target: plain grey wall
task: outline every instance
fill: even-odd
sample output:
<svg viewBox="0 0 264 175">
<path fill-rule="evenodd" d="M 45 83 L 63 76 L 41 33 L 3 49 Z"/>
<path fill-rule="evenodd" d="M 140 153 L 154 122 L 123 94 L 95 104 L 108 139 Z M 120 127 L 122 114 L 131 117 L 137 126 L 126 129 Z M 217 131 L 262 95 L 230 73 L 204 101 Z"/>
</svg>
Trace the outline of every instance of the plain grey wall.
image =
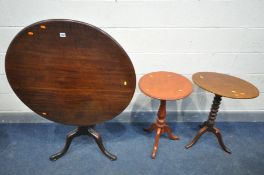
<svg viewBox="0 0 264 175">
<path fill-rule="evenodd" d="M 134 65 L 138 79 L 144 74 L 153 71 L 165 70 L 180 73 L 190 78 L 192 74 L 198 71 L 216 71 L 231 74 L 245 79 L 253 83 L 260 89 L 261 93 L 258 98 L 251 100 L 235 100 L 223 98 L 222 111 L 246 111 L 263 112 L 264 108 L 264 68 L 264 0 L 172 0 L 168 1 L 156 0 L 139 1 L 133 0 L 52 0 L 0 0 L 0 112 L 31 112 L 28 108 L 17 98 L 8 84 L 4 69 L 4 59 L 7 48 L 13 37 L 24 27 L 39 20 L 55 18 L 65 18 L 78 20 L 90 23 L 103 29 L 115 38 L 124 48 L 128 53 Z M 194 86 L 194 93 L 186 99 L 168 104 L 168 111 L 206 111 L 210 109 L 213 95 Z M 158 102 L 143 95 L 137 88 L 134 98 L 126 110 L 128 112 L 157 110 Z"/>
</svg>

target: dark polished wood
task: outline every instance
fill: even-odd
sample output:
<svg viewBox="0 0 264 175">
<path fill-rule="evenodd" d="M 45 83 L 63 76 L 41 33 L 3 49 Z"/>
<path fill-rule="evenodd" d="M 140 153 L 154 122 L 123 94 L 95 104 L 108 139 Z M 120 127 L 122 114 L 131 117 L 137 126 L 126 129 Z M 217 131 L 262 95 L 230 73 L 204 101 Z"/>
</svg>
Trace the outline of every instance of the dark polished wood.
<svg viewBox="0 0 264 175">
<path fill-rule="evenodd" d="M 48 20 L 35 23 L 25 28 L 17 34 L 11 43 L 6 54 L 5 67 L 8 80 L 12 88 L 21 101 L 33 111 L 43 117 L 53 121 L 69 125 L 84 126 L 94 125 L 111 119 L 115 117 L 123 111 L 131 101 L 135 90 L 136 80 L 135 72 L 132 63 L 123 48 L 110 36 L 99 28 L 82 22 L 70 20 Z"/>
<path fill-rule="evenodd" d="M 93 128 L 93 126 L 89 126 L 85 127 L 86 126 L 82 126 L 72 131 L 67 135 L 65 145 L 63 149 L 59 152 L 51 156 L 50 159 L 51 161 L 55 161 L 62 157 L 68 150 L 72 141 L 75 137 L 78 137 L 82 135 L 85 135 L 93 137 L 103 154 L 111 160 L 116 160 L 117 158 L 116 156 L 107 151 L 103 145 L 102 140 L 102 139 L 99 133 L 96 132 Z"/>
<path fill-rule="evenodd" d="M 194 74 L 192 78 L 195 83 L 200 87 L 206 90 L 215 94 L 215 95 L 207 121 L 200 125 L 201 128 L 191 142 L 185 146 L 187 149 L 193 146 L 205 132 L 212 132 L 216 136 L 221 147 L 227 153 L 231 154 L 231 152 L 225 145 L 221 134 L 220 129 L 214 127 L 217 115 L 220 105 L 223 96 L 224 97 L 239 99 L 249 99 L 257 97 L 259 95 L 259 91 L 255 86 L 248 82 L 239 78 L 224 74 L 212 72 L 199 72 Z"/>
<path fill-rule="evenodd" d="M 170 127 L 166 122 L 166 100 L 174 100 L 181 99 L 189 95 L 192 91 L 192 85 L 190 81 L 186 78 L 181 75 L 171 72 L 159 71 L 161 72 L 153 72 L 145 75 L 141 78 L 139 82 L 139 86 L 142 92 L 149 96 L 160 100 L 160 105 L 157 116 L 156 122 L 151 124 L 152 125 L 148 128 L 143 129 L 148 132 L 153 132 L 151 131 L 156 130 L 156 135 L 151 157 L 154 159 L 157 153 L 159 141 L 161 134 L 167 133 L 169 138 L 173 140 L 179 140 L 179 137 L 174 135 Z"/>
<path fill-rule="evenodd" d="M 134 93 L 136 81 L 134 68 L 127 54 L 116 41 L 103 31 L 95 27 L 85 23 L 67 20 L 48 20 L 33 24 L 20 31 L 13 40 L 8 49 L 5 62 L 7 78 L 16 95 L 32 110 L 43 117 L 53 121 L 65 124 L 81 126 L 85 126 L 99 123 L 113 118 L 123 111 L 127 106 L 131 100 Z"/>
</svg>

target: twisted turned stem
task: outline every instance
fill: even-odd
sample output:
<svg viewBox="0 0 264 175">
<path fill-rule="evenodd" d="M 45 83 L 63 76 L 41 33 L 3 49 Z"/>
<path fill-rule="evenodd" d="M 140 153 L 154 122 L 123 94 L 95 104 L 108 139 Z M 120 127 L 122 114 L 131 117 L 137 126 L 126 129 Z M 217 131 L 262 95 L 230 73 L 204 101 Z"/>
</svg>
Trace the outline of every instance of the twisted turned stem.
<svg viewBox="0 0 264 175">
<path fill-rule="evenodd" d="M 211 110 L 209 114 L 207 122 L 207 126 L 211 128 L 214 126 L 216 117 L 221 103 L 222 97 L 218 95 L 215 95 L 212 106 L 211 105 Z"/>
</svg>

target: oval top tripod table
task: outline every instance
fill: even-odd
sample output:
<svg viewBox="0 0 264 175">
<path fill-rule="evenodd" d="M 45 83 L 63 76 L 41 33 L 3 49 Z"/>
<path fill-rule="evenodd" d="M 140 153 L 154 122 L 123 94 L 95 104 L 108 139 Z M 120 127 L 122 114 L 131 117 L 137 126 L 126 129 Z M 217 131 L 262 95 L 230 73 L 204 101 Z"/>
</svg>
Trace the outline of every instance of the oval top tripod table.
<svg viewBox="0 0 264 175">
<path fill-rule="evenodd" d="M 139 82 L 139 87 L 143 93 L 150 97 L 160 100 L 160 105 L 157 116 L 158 116 L 156 122 L 151 125 L 150 128 L 143 130 L 151 132 L 155 129 L 156 133 L 155 141 L 151 157 L 154 158 L 156 157 L 160 135 L 164 133 L 168 133 L 168 137 L 173 140 L 177 140 L 180 138 L 172 134 L 172 130 L 166 122 L 166 100 L 177 100 L 182 99 L 188 96 L 192 91 L 192 84 L 188 79 L 181 75 L 171 72 L 159 71 L 161 72 L 155 72 L 147 74 L 142 77 Z"/>
<path fill-rule="evenodd" d="M 211 108 L 211 112 L 209 113 L 208 120 L 206 121 L 200 126 L 201 128 L 195 137 L 192 142 L 186 145 L 186 149 L 192 147 L 205 132 L 210 132 L 214 133 L 217 138 L 220 145 L 225 152 L 232 153 L 225 145 L 223 141 L 222 136 L 219 129 L 214 127 L 215 121 L 222 97 L 225 97 L 235 99 L 250 99 L 255 98 L 259 95 L 259 91 L 255 86 L 248 82 L 239 78 L 232 76 L 224 74 L 212 72 L 198 72 L 192 76 L 193 82 L 203 89 L 210 92 L 215 94 L 215 96 Z"/>
<path fill-rule="evenodd" d="M 73 138 L 82 135 L 88 135 L 93 137 L 101 150 L 106 156 L 112 160 L 117 158 L 104 149 L 100 135 L 94 130 L 93 126 L 99 123 L 112 119 L 122 112 L 130 102 L 134 94 L 136 82 L 135 73 L 132 63 L 123 48 L 110 36 L 100 29 L 89 24 L 77 21 L 60 19 L 41 21 L 28 26 L 18 33 L 11 43 L 6 54 L 5 67 L 8 80 L 12 88 L 21 101 L 36 113 L 45 118 L 59 123 L 78 126 L 78 128 L 68 134 L 64 149 L 60 152 L 50 157 L 51 160 L 56 160 L 65 154 L 68 149 Z"/>
</svg>

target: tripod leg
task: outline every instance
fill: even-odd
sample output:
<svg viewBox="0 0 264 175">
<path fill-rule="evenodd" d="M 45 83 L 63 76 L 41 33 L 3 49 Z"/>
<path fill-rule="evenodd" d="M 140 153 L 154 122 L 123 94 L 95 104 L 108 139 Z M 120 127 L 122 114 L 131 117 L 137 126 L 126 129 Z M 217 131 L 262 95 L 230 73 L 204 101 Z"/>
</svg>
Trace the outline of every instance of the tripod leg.
<svg viewBox="0 0 264 175">
<path fill-rule="evenodd" d="M 231 154 L 231 152 L 225 145 L 223 141 L 222 136 L 219 129 L 217 128 L 213 128 L 212 131 L 215 135 L 217 138 L 220 145 L 224 151 L 230 154 Z"/>
<path fill-rule="evenodd" d="M 143 130 L 147 132 L 151 132 L 156 128 L 156 124 L 154 123 L 153 122 L 149 128 L 144 128 Z"/>
<path fill-rule="evenodd" d="M 79 136 L 79 131 L 80 130 L 76 129 L 72 131 L 67 135 L 65 145 L 63 149 L 59 152 L 49 157 L 51 158 L 48 158 L 52 161 L 55 161 L 62 157 L 68 150 L 73 139 L 75 137 Z"/>
<path fill-rule="evenodd" d="M 161 128 L 157 128 L 155 140 L 154 147 L 153 146 L 152 156 L 151 156 L 153 160 L 156 156 L 156 154 L 158 147 L 159 141 L 161 133 Z"/>
<path fill-rule="evenodd" d="M 168 125 L 165 125 L 163 129 L 164 129 L 164 133 L 165 131 L 168 135 L 169 139 L 174 140 L 179 140 L 180 138 L 178 136 L 174 135 L 171 129 Z"/>
<path fill-rule="evenodd" d="M 92 128 L 88 128 L 88 131 L 89 135 L 93 137 L 99 147 L 103 154 L 111 160 L 116 160 L 117 158 L 117 157 L 106 150 L 102 142 L 102 139 L 99 133 L 98 133 Z"/>
<path fill-rule="evenodd" d="M 192 142 L 185 146 L 186 150 L 187 149 L 193 146 L 206 131 L 207 131 L 208 127 L 206 126 L 202 128 L 201 128 L 195 137 L 192 141 L 190 141 Z"/>
</svg>

